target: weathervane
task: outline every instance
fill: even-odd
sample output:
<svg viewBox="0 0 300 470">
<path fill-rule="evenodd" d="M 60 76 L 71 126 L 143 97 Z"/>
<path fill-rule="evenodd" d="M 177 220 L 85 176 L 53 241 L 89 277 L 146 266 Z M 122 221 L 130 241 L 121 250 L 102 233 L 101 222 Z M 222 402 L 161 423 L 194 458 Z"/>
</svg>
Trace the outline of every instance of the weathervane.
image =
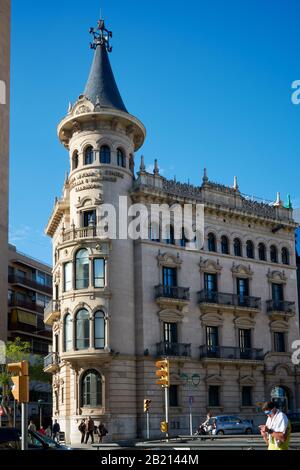
<svg viewBox="0 0 300 470">
<path fill-rule="evenodd" d="M 112 32 L 106 29 L 105 27 L 104 20 L 98 20 L 98 25 L 96 29 L 92 27 L 91 27 L 89 32 L 93 35 L 94 40 L 90 45 L 91 49 L 95 49 L 100 45 L 104 45 L 109 53 L 110 52 L 112 51 L 112 47 L 110 45 L 110 38 L 112 38 Z"/>
</svg>

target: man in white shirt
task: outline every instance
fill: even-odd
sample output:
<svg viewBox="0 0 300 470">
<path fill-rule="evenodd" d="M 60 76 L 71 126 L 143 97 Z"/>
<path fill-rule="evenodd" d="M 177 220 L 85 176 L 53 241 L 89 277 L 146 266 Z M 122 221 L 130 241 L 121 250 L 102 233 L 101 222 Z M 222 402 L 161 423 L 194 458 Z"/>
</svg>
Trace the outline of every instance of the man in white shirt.
<svg viewBox="0 0 300 470">
<path fill-rule="evenodd" d="M 262 409 L 267 417 L 266 425 L 259 426 L 261 434 L 264 440 L 268 446 L 268 450 L 288 450 L 289 446 L 290 434 L 291 430 L 291 426 L 287 417 L 283 412 L 276 408 L 276 404 L 273 402 L 267 402 L 263 405 Z"/>
</svg>

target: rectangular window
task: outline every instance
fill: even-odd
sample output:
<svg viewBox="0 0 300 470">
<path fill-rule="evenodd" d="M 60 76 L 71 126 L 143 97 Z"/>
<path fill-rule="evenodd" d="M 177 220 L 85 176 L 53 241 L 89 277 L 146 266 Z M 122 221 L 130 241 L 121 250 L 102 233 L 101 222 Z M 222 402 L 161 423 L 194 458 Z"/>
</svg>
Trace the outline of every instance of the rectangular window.
<svg viewBox="0 0 300 470">
<path fill-rule="evenodd" d="M 94 259 L 94 287 L 98 288 L 102 288 L 105 287 L 105 260 L 100 258 L 96 258 L 98 259 Z"/>
<path fill-rule="evenodd" d="M 204 284 L 206 292 L 217 292 L 217 276 L 216 274 L 208 273 L 204 273 Z"/>
<path fill-rule="evenodd" d="M 46 286 L 46 274 L 40 271 L 37 271 L 36 275 L 36 279 L 37 283 L 44 286 L 45 284 Z"/>
<path fill-rule="evenodd" d="M 169 403 L 170 407 L 175 407 L 179 406 L 178 397 L 178 386 L 176 385 L 171 385 L 169 389 Z"/>
<path fill-rule="evenodd" d="M 50 297 L 37 293 L 36 296 L 36 304 L 43 307 L 44 309 L 47 306 L 51 299 Z"/>
<path fill-rule="evenodd" d="M 275 352 L 286 352 L 285 339 L 285 333 L 283 332 L 274 332 L 274 346 Z"/>
<path fill-rule="evenodd" d="M 68 292 L 68 291 L 72 290 L 72 263 L 70 262 L 64 264 L 64 292 Z"/>
<path fill-rule="evenodd" d="M 209 386 L 208 394 L 209 396 L 208 398 L 209 406 L 215 406 L 213 407 L 220 406 L 220 387 L 218 386 Z"/>
<path fill-rule="evenodd" d="M 95 226 L 96 224 L 96 210 L 90 210 L 92 211 L 87 211 L 83 212 L 83 225 L 84 227 L 88 227 L 91 225 Z"/>
<path fill-rule="evenodd" d="M 207 349 L 212 352 L 217 352 L 217 349 L 219 345 L 218 331 L 218 327 L 212 326 L 214 327 L 208 326 L 206 328 L 206 339 Z"/>
<path fill-rule="evenodd" d="M 242 406 L 252 406 L 252 387 L 250 386 L 246 386 L 242 387 Z"/>
<path fill-rule="evenodd" d="M 282 303 L 284 299 L 283 290 L 283 286 L 282 284 L 278 284 L 272 283 L 272 292 L 273 308 L 278 310 L 281 311 L 282 309 Z"/>
<path fill-rule="evenodd" d="M 177 330 L 177 323 L 173 323 L 165 322 L 164 325 L 164 342 L 171 343 L 177 343 L 178 339 Z"/>
<path fill-rule="evenodd" d="M 237 294 L 240 296 L 240 300 L 246 296 L 249 296 L 249 279 L 239 278 L 237 280 Z"/>
<path fill-rule="evenodd" d="M 23 271 L 19 269 L 17 269 L 16 272 L 17 277 L 21 280 L 21 279 L 25 279 L 26 277 L 26 272 Z"/>
<path fill-rule="evenodd" d="M 177 272 L 176 268 L 164 267 L 163 270 L 163 285 L 166 286 L 174 287 L 177 286 Z"/>
<path fill-rule="evenodd" d="M 239 329 L 239 342 L 240 354 L 241 358 L 251 358 L 251 330 L 249 329 Z"/>
</svg>

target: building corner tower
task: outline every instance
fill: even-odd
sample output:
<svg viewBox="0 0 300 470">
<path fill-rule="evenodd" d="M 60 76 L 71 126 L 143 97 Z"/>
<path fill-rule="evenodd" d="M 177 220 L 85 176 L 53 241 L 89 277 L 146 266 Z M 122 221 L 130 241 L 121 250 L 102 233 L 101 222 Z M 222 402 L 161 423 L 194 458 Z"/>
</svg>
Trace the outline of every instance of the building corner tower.
<svg viewBox="0 0 300 470">
<path fill-rule="evenodd" d="M 91 416 L 97 426 L 102 420 L 109 429 L 110 438 L 136 437 L 136 371 L 135 348 L 134 259 L 134 243 L 125 236 L 112 239 L 100 234 L 99 221 L 103 204 L 110 204 L 118 213 L 120 197 L 129 197 L 134 177 L 134 152 L 142 146 L 145 138 L 145 129 L 140 121 L 128 113 L 115 82 L 109 59 L 111 32 L 105 28 L 104 21 L 100 19 L 97 30 L 92 29 L 94 58 L 89 77 L 84 92 L 73 105 L 69 105 L 68 114 L 58 125 L 58 137 L 69 153 L 70 163 L 70 173 L 65 181 L 62 198 L 57 200 L 45 232 L 53 238 L 53 266 L 54 298 L 45 311 L 45 322 L 53 327 L 53 352 L 47 357 L 45 370 L 53 374 L 53 418 L 57 419 L 69 442 L 78 441 L 78 425 L 82 419 Z"/>
</svg>

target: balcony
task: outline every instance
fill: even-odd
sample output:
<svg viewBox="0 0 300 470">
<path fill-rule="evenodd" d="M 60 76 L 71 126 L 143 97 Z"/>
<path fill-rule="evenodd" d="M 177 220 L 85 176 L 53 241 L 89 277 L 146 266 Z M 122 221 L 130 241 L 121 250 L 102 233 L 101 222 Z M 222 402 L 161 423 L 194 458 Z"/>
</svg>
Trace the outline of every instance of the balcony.
<svg viewBox="0 0 300 470">
<path fill-rule="evenodd" d="M 191 355 L 191 344 L 172 343 L 168 342 L 161 342 L 156 344 L 157 350 L 157 355 L 158 357 L 165 356 L 188 357 L 192 356 Z"/>
<path fill-rule="evenodd" d="M 59 358 L 57 353 L 53 352 L 49 354 L 44 358 L 44 372 L 55 372 L 58 368 L 59 362 Z"/>
<path fill-rule="evenodd" d="M 44 285 L 40 283 L 39 283 L 35 280 L 26 277 L 14 275 L 14 274 L 8 276 L 8 283 L 14 285 L 21 285 L 27 287 L 28 287 L 33 290 L 37 290 L 48 294 L 52 294 L 52 287 Z"/>
<path fill-rule="evenodd" d="M 100 230 L 97 231 L 97 227 L 93 225 L 90 226 L 86 227 L 75 228 L 75 226 L 74 226 L 70 229 L 67 230 L 63 229 L 61 235 L 61 240 L 63 243 L 66 242 L 78 240 L 78 239 L 91 238 L 98 236 L 97 232 Z"/>
<path fill-rule="evenodd" d="M 279 316 L 294 316 L 295 314 L 295 302 L 280 300 L 268 300 L 266 303 L 267 309 L 267 313 L 272 316 L 272 315 Z"/>
<path fill-rule="evenodd" d="M 250 311 L 254 313 L 258 312 L 261 307 L 261 299 L 258 297 L 238 295 L 239 294 L 224 293 L 213 291 L 201 290 L 203 291 L 198 292 L 198 304 L 200 304 L 202 310 L 207 311 L 215 310 L 219 308 L 232 310 L 239 311 Z"/>
<path fill-rule="evenodd" d="M 162 307 L 173 307 L 182 308 L 188 304 L 190 299 L 190 295 L 189 288 L 183 287 L 163 285 L 155 286 L 155 297 L 158 304 Z"/>
<path fill-rule="evenodd" d="M 262 361 L 264 356 L 263 349 L 246 348 L 232 347 L 209 347 L 203 344 L 200 348 L 200 359 L 234 360 L 245 361 Z"/>
<path fill-rule="evenodd" d="M 44 310 L 44 323 L 48 325 L 52 325 L 54 321 L 58 319 L 60 315 L 60 302 L 57 300 L 51 300 L 48 304 Z"/>
<path fill-rule="evenodd" d="M 15 297 L 9 299 L 8 304 L 9 307 L 16 308 L 18 307 L 32 312 L 43 313 L 44 311 L 44 307 L 40 305 L 35 302 L 33 302 L 29 299 L 23 299 Z"/>
</svg>

